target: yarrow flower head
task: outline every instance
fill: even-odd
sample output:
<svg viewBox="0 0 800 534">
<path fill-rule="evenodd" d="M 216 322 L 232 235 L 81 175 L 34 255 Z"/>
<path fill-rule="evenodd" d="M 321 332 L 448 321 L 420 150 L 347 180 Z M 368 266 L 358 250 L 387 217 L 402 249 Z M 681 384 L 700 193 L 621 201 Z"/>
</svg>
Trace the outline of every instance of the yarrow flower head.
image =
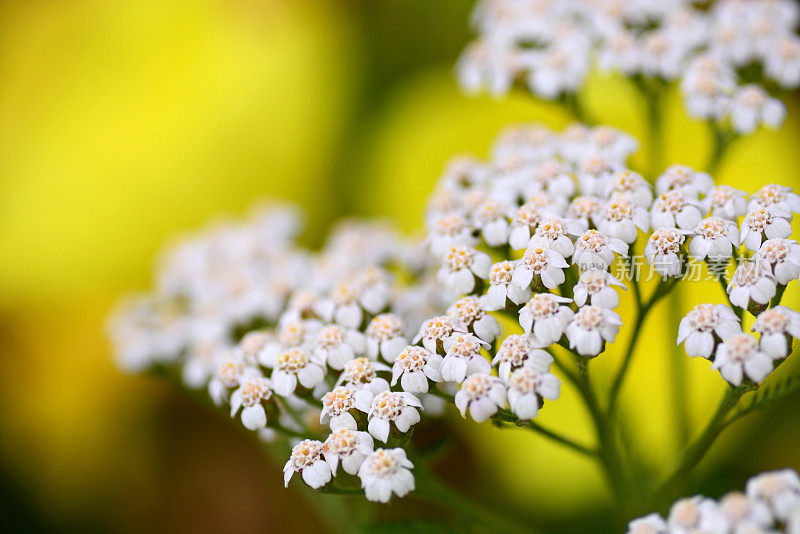
<svg viewBox="0 0 800 534">
<path fill-rule="evenodd" d="M 681 320 L 678 333 L 678 344 L 683 343 L 687 354 L 692 357 L 700 356 L 707 358 L 714 354 L 715 345 L 719 342 L 741 333 L 741 327 L 738 317 L 728 306 L 721 304 L 701 304 L 696 306 Z"/>
<path fill-rule="evenodd" d="M 483 373 L 475 373 L 465 379 L 455 397 L 455 405 L 466 419 L 467 411 L 476 422 L 483 422 L 487 420 L 499 410 L 505 407 L 506 401 L 506 386 L 496 377 Z"/>
<path fill-rule="evenodd" d="M 371 501 L 386 503 L 391 499 L 392 494 L 402 497 L 414 490 L 415 484 L 412 472 L 413 464 L 407 459 L 405 451 L 401 448 L 379 449 L 370 454 L 363 462 L 358 470 L 358 474 L 367 499 Z"/>
<path fill-rule="evenodd" d="M 402 433 L 408 432 L 411 426 L 420 421 L 420 416 L 418 411 L 422 406 L 418 398 L 407 392 L 382 391 L 373 398 L 368 416 L 369 420 L 368 430 L 371 435 L 386 444 L 393 422 L 398 431 Z"/>
<path fill-rule="evenodd" d="M 284 468 L 284 484 L 288 487 L 289 482 L 295 472 L 299 472 L 304 482 L 312 488 L 316 489 L 321 487 L 330 482 L 332 475 L 332 471 L 330 466 L 323 457 L 324 446 L 322 442 L 308 439 L 300 442 L 293 447 L 291 455 Z"/>
</svg>

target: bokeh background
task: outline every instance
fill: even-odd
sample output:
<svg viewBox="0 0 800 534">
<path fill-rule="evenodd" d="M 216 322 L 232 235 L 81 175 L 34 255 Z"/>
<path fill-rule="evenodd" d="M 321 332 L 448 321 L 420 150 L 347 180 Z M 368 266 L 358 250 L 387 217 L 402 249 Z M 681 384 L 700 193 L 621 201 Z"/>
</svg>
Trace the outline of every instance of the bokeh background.
<svg viewBox="0 0 800 534">
<path fill-rule="evenodd" d="M 0 2 L 0 302 L 0 531 L 165 532 L 252 532 L 326 530 L 313 504 L 297 489 L 284 490 L 278 464 L 262 456 L 254 442 L 223 419 L 154 378 L 121 375 L 114 367 L 103 331 L 108 309 L 125 292 L 150 286 L 152 260 L 165 241 L 220 214 L 240 214 L 258 198 L 286 199 L 299 203 L 308 213 L 305 243 L 319 244 L 329 223 L 346 214 L 385 215 L 406 231 L 418 229 L 424 201 L 448 158 L 466 151 L 484 157 L 496 133 L 508 123 L 537 120 L 559 129 L 572 120 L 564 110 L 517 94 L 501 101 L 461 95 L 453 75 L 454 60 L 469 37 L 469 1 L 168 0 Z M 607 499 L 601 477 L 590 464 L 533 436 L 513 434 L 452 419 L 444 428 L 464 444 L 444 460 L 450 482 L 500 508 L 514 510 L 555 531 L 599 531 Z M 716 497 L 762 469 L 800 465 L 800 398 L 796 394 L 771 411 L 738 424 L 725 435 L 692 488 Z M 669 464 L 681 444 L 671 414 L 676 403 L 669 387 L 672 334 L 659 327 L 670 318 L 663 308 L 651 318 L 624 392 L 625 410 L 653 465 Z M 750 191 L 772 181 L 800 187 L 800 105 L 793 98 L 787 123 L 779 132 L 763 131 L 734 145 L 717 178 Z M 614 77 L 595 75 L 581 97 L 595 117 L 640 136 L 644 133 L 643 105 L 631 85 Z M 706 126 L 687 119 L 676 94 L 670 94 L 666 124 L 667 160 L 701 167 L 709 150 Z M 706 362 L 686 359 L 687 401 L 693 425 L 705 422 L 723 386 Z M 574 393 L 566 388 L 556 407 L 543 411 L 542 422 L 589 439 L 591 432 Z M 722 297 L 716 285 L 699 284 L 684 295 L 684 306 Z M 614 350 L 597 364 L 600 382 L 618 361 Z M 791 307 L 800 304 L 796 281 L 784 297 Z M 640 166 L 648 154 L 646 143 L 633 162 Z M 798 368 L 791 360 L 777 374 Z"/>
</svg>

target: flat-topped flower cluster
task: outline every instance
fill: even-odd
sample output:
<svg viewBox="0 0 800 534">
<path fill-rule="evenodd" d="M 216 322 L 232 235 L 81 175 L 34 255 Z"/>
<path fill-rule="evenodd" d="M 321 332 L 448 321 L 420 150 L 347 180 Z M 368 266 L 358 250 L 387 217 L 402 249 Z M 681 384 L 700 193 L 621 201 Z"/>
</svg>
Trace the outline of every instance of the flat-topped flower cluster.
<svg viewBox="0 0 800 534">
<path fill-rule="evenodd" d="M 795 470 L 786 469 L 780 471 L 766 472 L 752 478 L 747 482 L 745 492 L 732 491 L 717 501 L 701 496 L 680 499 L 673 504 L 666 519 L 655 513 L 629 522 L 627 534 L 682 534 L 696 532 L 716 534 L 766 533 L 800 534 L 800 478 Z"/>
<path fill-rule="evenodd" d="M 475 9 L 473 20 L 479 37 L 465 49 L 458 65 L 459 80 L 464 88 L 471 91 L 485 89 L 495 95 L 506 94 L 516 82 L 542 98 L 553 99 L 576 93 L 594 66 L 602 70 L 620 72 L 639 81 L 679 82 L 689 114 L 699 118 L 729 121 L 733 130 L 744 134 L 752 132 L 760 123 L 775 127 L 783 123 L 786 107 L 774 96 L 782 90 L 800 87 L 800 39 L 795 32 L 800 15 L 798 5 L 790 0 L 720 0 L 707 7 L 690 0 L 571 0 L 554 2 L 547 0 L 482 0 Z"/>
<path fill-rule="evenodd" d="M 368 499 L 383 502 L 414 489 L 412 431 L 422 418 L 439 416 L 448 403 L 479 423 L 492 419 L 521 426 L 537 416 L 545 401 L 559 398 L 561 382 L 551 371 L 557 345 L 584 361 L 602 354 L 625 321 L 615 310 L 626 285 L 610 273 L 611 264 L 629 259 L 638 246 L 662 280 L 651 301 L 681 280 L 689 260 L 713 266 L 727 289 L 728 303 L 699 304 L 684 318 L 676 335 L 689 355 L 706 357 L 731 384 L 760 383 L 791 350 L 791 338 L 800 336 L 800 314 L 778 303 L 784 287 L 800 275 L 800 248 L 790 237 L 789 223 L 800 201 L 788 188 L 771 184 L 750 195 L 726 186 L 716 186 L 710 176 L 679 165 L 670 166 L 652 186 L 624 163 L 637 144 L 628 134 L 606 127 L 571 126 L 561 135 L 536 125 L 513 128 L 501 135 L 488 162 L 459 157 L 445 170 L 425 214 L 427 233 L 424 243 L 405 242 L 383 225 L 366 223 L 340 225 L 319 253 L 304 250 L 294 242 L 300 221 L 287 209 L 260 209 L 246 222 L 219 224 L 181 242 L 163 258 L 155 292 L 124 303 L 111 322 L 111 332 L 122 365 L 136 370 L 154 366 L 178 368 L 187 386 L 207 389 L 211 399 L 267 441 L 279 435 L 292 437 L 294 446 L 284 470 L 287 485 L 295 472 L 312 488 L 323 488 L 336 476 L 358 476 Z M 758 315 L 753 328 L 760 339 L 742 331 L 740 319 L 745 311 Z M 501 315 L 518 323 L 517 333 L 501 330 Z M 630 281 L 642 305 L 636 278 Z"/>
</svg>

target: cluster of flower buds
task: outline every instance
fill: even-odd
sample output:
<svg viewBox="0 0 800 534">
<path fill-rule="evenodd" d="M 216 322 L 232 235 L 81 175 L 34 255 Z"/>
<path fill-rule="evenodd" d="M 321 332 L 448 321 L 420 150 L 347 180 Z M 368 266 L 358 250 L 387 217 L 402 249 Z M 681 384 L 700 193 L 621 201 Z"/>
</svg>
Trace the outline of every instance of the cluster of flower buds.
<svg viewBox="0 0 800 534">
<path fill-rule="evenodd" d="M 637 80 L 678 81 L 689 113 L 698 118 L 729 120 L 733 131 L 750 134 L 760 123 L 777 128 L 785 118 L 785 106 L 766 91 L 800 87 L 800 39 L 794 31 L 800 18 L 800 9 L 792 0 L 721 0 L 704 9 L 691 0 L 572 0 L 555 2 L 547 0 L 481 0 L 474 13 L 474 23 L 479 37 L 466 48 L 458 64 L 460 83 L 467 91 L 486 89 L 496 96 L 507 93 L 516 82 L 542 98 L 553 99 L 577 92 L 595 63 L 602 70 L 617 71 Z"/>
<path fill-rule="evenodd" d="M 701 496 L 680 499 L 672 505 L 666 520 L 656 513 L 631 521 L 628 526 L 628 534 L 682 534 L 692 532 L 716 534 L 765 533 L 800 534 L 800 478 L 793 469 L 762 473 L 747 481 L 745 493 L 735 491 L 727 494 L 718 501 Z"/>
</svg>

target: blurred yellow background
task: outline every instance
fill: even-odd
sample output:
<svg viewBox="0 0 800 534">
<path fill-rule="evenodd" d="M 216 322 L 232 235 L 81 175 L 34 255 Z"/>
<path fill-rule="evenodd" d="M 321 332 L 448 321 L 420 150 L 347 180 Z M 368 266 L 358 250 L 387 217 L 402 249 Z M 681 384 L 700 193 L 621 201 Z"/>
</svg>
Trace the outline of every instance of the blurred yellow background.
<svg viewBox="0 0 800 534">
<path fill-rule="evenodd" d="M 77 0 L 0 3 L 0 246 L 0 456 L 0 515 L 24 530 L 141 531 L 257 531 L 319 527 L 313 515 L 283 513 L 299 496 L 283 489 L 277 467 L 261 460 L 252 442 L 153 378 L 124 376 L 113 367 L 104 335 L 105 314 L 121 293 L 150 285 L 152 260 L 165 241 L 216 216 L 242 213 L 256 198 L 287 198 L 305 207 L 308 218 L 305 242 L 318 243 L 334 218 L 350 213 L 389 217 L 405 230 L 417 230 L 425 199 L 448 158 L 466 151 L 484 157 L 499 130 L 510 123 L 536 120 L 560 129 L 571 120 L 564 110 L 516 94 L 503 101 L 466 97 L 458 92 L 451 68 L 468 37 L 468 4 L 458 1 L 370 1 L 206 0 Z M 600 510 L 605 494 L 599 474 L 582 460 L 535 437 L 465 423 L 455 426 L 477 460 L 475 473 L 460 473 L 455 479 L 500 489 L 509 506 L 547 515 L 555 523 L 562 514 Z M 667 358 L 657 349 L 670 347 L 673 335 L 658 326 L 668 319 L 664 306 L 652 316 L 623 394 L 638 437 L 658 463 L 675 452 Z M 733 428 L 706 469 L 715 473 L 719 491 L 766 467 L 800 466 L 797 395 L 776 411 Z M 734 146 L 718 180 L 749 191 L 774 181 L 800 188 L 800 105 L 793 99 L 787 123 L 779 132 L 763 131 Z M 595 117 L 643 138 L 642 104 L 627 81 L 596 75 L 581 96 Z M 709 148 L 705 126 L 685 117 L 677 95 L 671 93 L 666 125 L 667 161 L 702 166 Z M 686 359 L 693 423 L 702 425 L 723 386 L 705 362 Z M 562 400 L 542 413 L 542 423 L 590 438 L 590 431 L 575 395 L 566 388 Z M 722 296 L 715 284 L 684 294 L 684 307 Z M 618 362 L 615 350 L 598 360 L 599 380 Z M 781 435 L 779 444 L 753 438 L 766 427 Z M 795 282 L 784 298 L 795 307 L 800 301 Z M 641 166 L 647 155 L 646 143 L 633 162 Z M 533 492 L 540 509 L 528 506 Z"/>
</svg>

